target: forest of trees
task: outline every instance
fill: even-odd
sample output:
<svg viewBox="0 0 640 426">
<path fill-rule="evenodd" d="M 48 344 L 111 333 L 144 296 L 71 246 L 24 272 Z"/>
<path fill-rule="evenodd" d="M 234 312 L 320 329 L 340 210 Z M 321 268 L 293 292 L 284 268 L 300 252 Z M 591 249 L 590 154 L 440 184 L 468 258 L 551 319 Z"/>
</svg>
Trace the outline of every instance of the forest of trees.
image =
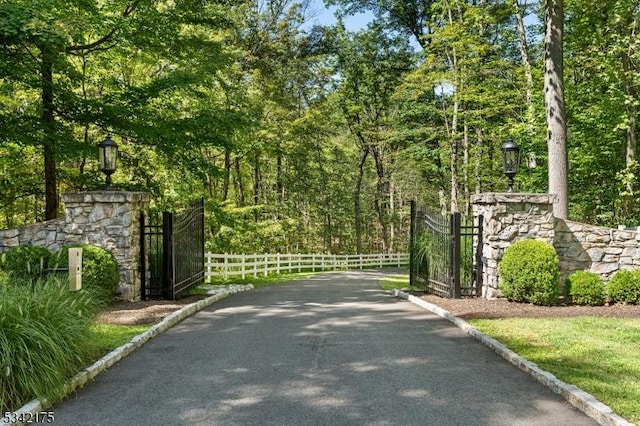
<svg viewBox="0 0 640 426">
<path fill-rule="evenodd" d="M 61 216 L 60 193 L 102 189 L 105 177 L 98 170 L 96 145 L 109 133 L 120 144 L 119 167 L 113 178 L 116 190 L 149 191 L 153 199 L 152 209 L 178 209 L 197 197 L 205 197 L 207 210 L 207 249 L 220 252 L 386 252 L 406 250 L 410 200 L 415 199 L 446 211 L 469 212 L 472 193 L 506 190 L 499 149 L 510 136 L 522 147 L 523 163 L 515 182 L 517 191 L 548 192 L 557 170 L 568 176 L 568 217 L 599 225 L 640 225 L 640 167 L 637 160 L 640 56 L 637 27 L 640 2 L 633 0 L 545 0 L 325 0 L 338 11 L 337 25 L 312 25 L 318 9 L 308 0 L 0 0 L 0 229 L 20 226 Z M 367 11 L 375 18 L 365 29 L 349 32 L 341 17 Z M 559 130 L 547 124 L 551 116 Z"/>
</svg>

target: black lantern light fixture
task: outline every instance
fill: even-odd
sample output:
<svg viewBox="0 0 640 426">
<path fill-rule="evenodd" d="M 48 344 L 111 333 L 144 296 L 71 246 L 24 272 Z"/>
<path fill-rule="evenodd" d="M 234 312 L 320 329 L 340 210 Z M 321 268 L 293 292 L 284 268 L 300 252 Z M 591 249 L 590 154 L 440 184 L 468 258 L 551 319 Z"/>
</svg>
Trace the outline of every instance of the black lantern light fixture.
<svg viewBox="0 0 640 426">
<path fill-rule="evenodd" d="M 112 140 L 110 135 L 106 135 L 108 136 L 98 145 L 100 169 L 106 176 L 106 185 L 105 190 L 111 190 L 111 176 L 116 170 L 117 163 L 118 145 Z"/>
<path fill-rule="evenodd" d="M 520 159 L 520 147 L 515 143 L 511 137 L 502 146 L 503 172 L 508 178 L 508 193 L 514 192 L 513 188 L 514 178 L 519 169 Z"/>
</svg>

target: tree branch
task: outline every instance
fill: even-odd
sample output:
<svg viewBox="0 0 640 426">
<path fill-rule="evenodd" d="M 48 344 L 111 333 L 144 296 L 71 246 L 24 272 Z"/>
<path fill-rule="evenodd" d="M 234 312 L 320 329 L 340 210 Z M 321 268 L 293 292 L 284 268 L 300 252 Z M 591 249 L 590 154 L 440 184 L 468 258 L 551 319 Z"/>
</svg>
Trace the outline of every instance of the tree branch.
<svg viewBox="0 0 640 426">
<path fill-rule="evenodd" d="M 117 26 L 113 28 L 108 33 L 99 39 L 91 43 L 82 45 L 70 46 L 65 49 L 66 53 L 70 53 L 80 51 L 93 51 L 103 44 L 111 40 L 118 30 Z M 132 14 L 136 9 L 142 0 L 136 0 L 126 7 L 122 13 L 122 18 L 126 18 Z"/>
</svg>

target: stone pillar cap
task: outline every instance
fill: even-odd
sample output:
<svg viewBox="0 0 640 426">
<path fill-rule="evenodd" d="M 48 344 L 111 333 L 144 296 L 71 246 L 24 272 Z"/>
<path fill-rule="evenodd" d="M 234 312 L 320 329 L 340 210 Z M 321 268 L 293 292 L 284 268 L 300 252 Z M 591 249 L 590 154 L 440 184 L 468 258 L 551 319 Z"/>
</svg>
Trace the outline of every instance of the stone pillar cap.
<svg viewBox="0 0 640 426">
<path fill-rule="evenodd" d="M 558 196 L 554 194 L 524 193 L 508 193 L 487 193 L 475 194 L 471 196 L 471 203 L 474 204 L 521 203 L 552 204 L 558 202 Z"/>
</svg>

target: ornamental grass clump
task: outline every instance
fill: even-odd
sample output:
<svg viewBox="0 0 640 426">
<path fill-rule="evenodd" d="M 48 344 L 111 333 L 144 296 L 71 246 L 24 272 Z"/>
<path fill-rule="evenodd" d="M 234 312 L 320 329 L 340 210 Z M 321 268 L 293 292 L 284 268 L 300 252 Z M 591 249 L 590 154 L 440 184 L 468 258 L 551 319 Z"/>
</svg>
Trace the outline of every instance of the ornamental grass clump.
<svg viewBox="0 0 640 426">
<path fill-rule="evenodd" d="M 615 302 L 629 304 L 640 304 L 640 270 L 620 270 L 612 278 L 607 287 L 607 292 L 612 302 Z"/>
<path fill-rule="evenodd" d="M 49 397 L 55 399 L 62 397 L 65 382 L 85 363 L 95 355 L 95 349 L 91 339 L 90 327 L 97 311 L 97 306 L 89 292 L 83 291 L 71 292 L 66 287 L 66 280 L 50 277 L 46 280 L 40 280 L 34 288 L 28 279 L 22 280 L 11 278 L 0 283 L 0 412 L 13 411 L 34 398 Z"/>
<path fill-rule="evenodd" d="M 580 305 L 584 305 L 599 306 L 604 304 L 606 299 L 606 288 L 603 280 L 601 276 L 592 272 L 582 271 L 577 271 L 569 276 L 566 282 L 567 293 L 572 303 Z"/>
<path fill-rule="evenodd" d="M 507 249 L 499 265 L 499 271 L 502 279 L 500 289 L 506 298 L 513 301 L 532 303 L 538 305 L 556 305 L 559 297 L 559 262 L 558 257 L 553 247 L 541 241 L 528 239 L 516 242 Z"/>
</svg>

